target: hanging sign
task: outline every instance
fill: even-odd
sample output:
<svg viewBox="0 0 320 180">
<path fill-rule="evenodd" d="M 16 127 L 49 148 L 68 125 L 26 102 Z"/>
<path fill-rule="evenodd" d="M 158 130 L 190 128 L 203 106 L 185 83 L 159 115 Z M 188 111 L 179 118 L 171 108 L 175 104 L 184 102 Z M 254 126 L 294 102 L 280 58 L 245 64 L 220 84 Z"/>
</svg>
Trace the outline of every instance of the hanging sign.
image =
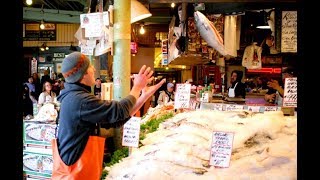
<svg viewBox="0 0 320 180">
<path fill-rule="evenodd" d="M 109 13 L 107 12 L 102 12 L 104 13 L 96 12 L 98 13 L 94 13 L 82 14 L 80 16 L 80 20 L 81 28 L 85 28 L 85 37 L 99 37 L 103 36 L 103 29 L 102 29 L 104 25 L 107 26 L 109 25 Z"/>
<path fill-rule="evenodd" d="M 231 132 L 214 131 L 212 137 L 212 142 L 210 154 L 210 165 L 212 165 L 216 167 L 229 167 L 232 150 L 234 134 Z"/>
<path fill-rule="evenodd" d="M 40 29 L 40 24 L 36 24 L 32 23 L 34 24 L 25 24 L 24 29 L 24 35 L 23 40 L 26 41 L 56 41 L 56 24 L 50 23 L 46 23 L 44 24 L 45 28 L 44 29 Z"/>
<path fill-rule="evenodd" d="M 31 61 L 31 74 L 36 73 L 37 73 L 37 60 L 34 56 Z"/>
</svg>

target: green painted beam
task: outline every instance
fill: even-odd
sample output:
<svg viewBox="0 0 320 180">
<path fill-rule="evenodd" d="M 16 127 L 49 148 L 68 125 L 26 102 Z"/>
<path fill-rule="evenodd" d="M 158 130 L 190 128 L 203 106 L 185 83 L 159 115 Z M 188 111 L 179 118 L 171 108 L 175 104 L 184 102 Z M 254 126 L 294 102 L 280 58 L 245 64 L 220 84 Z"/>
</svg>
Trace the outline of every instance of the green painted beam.
<svg viewBox="0 0 320 180">
<path fill-rule="evenodd" d="M 41 8 L 32 8 L 24 7 L 23 10 L 23 20 L 35 21 L 39 21 L 43 20 L 48 22 L 52 22 L 71 23 L 80 23 L 80 14 L 83 14 L 83 12 L 75 11 L 57 10 L 49 9 L 45 9 L 41 10 Z"/>
</svg>

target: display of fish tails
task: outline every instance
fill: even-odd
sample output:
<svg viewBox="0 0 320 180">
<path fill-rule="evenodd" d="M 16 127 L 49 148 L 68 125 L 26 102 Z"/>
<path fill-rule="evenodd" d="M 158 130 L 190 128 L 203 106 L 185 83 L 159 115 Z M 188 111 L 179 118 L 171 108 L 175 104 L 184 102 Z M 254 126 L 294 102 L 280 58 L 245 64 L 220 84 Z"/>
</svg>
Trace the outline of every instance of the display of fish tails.
<svg viewBox="0 0 320 180">
<path fill-rule="evenodd" d="M 44 173 L 51 174 L 53 166 L 53 161 L 52 156 L 37 154 L 24 152 L 23 159 L 23 170 L 26 171 L 33 171 L 40 172 Z"/>
<path fill-rule="evenodd" d="M 194 12 L 195 23 L 198 31 L 199 31 L 200 35 L 208 44 L 208 45 L 216 50 L 222 55 L 226 57 L 227 59 L 231 57 L 231 56 L 225 48 L 224 45 L 223 40 L 216 28 L 214 26 L 212 22 L 208 20 L 208 18 L 200 12 L 199 11 L 195 11 L 197 12 Z"/>
</svg>

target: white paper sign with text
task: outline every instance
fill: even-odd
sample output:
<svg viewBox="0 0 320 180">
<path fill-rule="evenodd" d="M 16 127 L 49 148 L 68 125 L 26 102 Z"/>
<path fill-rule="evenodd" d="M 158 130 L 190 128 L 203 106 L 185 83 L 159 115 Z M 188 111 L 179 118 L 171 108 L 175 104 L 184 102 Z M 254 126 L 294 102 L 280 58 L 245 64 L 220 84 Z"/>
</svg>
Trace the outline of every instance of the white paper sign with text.
<svg viewBox="0 0 320 180">
<path fill-rule="evenodd" d="M 175 109 L 184 108 L 189 108 L 190 95 L 191 91 L 191 84 L 177 84 L 176 87 L 175 97 L 174 106 Z"/>
<path fill-rule="evenodd" d="M 142 117 L 132 117 L 131 119 L 124 124 L 123 129 L 123 133 L 122 144 L 123 146 L 138 147 L 139 143 L 140 124 L 141 118 Z"/>
<path fill-rule="evenodd" d="M 283 102 L 283 107 L 297 107 L 297 78 L 295 77 L 293 78 L 286 78 L 285 81 L 284 91 Z"/>
<path fill-rule="evenodd" d="M 232 150 L 234 135 L 234 133 L 232 132 L 226 132 L 218 131 L 214 131 L 212 137 L 212 141 L 210 155 L 210 165 L 212 165 L 216 167 L 229 167 Z"/>
<path fill-rule="evenodd" d="M 282 16 L 281 35 L 281 52 L 291 52 L 296 53 L 297 51 L 297 15 L 298 15 L 297 11 L 282 11 Z"/>
</svg>

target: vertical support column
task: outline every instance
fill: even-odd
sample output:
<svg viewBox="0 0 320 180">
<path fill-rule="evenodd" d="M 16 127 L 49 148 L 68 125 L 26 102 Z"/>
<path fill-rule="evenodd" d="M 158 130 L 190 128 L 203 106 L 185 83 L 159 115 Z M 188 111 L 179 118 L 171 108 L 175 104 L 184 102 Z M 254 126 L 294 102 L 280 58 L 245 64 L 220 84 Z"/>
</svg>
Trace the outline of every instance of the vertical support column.
<svg viewBox="0 0 320 180">
<path fill-rule="evenodd" d="M 123 98 L 129 94 L 130 90 L 130 84 L 131 78 L 130 80 L 131 68 L 131 53 L 130 49 L 131 35 L 131 4 L 131 0 L 115 0 L 114 3 L 114 53 L 113 72 L 114 94 L 114 100 L 119 100 Z M 122 127 L 120 128 L 116 128 L 114 137 L 115 139 L 115 145 L 117 149 L 122 147 L 121 143 L 122 135 Z"/>
</svg>

